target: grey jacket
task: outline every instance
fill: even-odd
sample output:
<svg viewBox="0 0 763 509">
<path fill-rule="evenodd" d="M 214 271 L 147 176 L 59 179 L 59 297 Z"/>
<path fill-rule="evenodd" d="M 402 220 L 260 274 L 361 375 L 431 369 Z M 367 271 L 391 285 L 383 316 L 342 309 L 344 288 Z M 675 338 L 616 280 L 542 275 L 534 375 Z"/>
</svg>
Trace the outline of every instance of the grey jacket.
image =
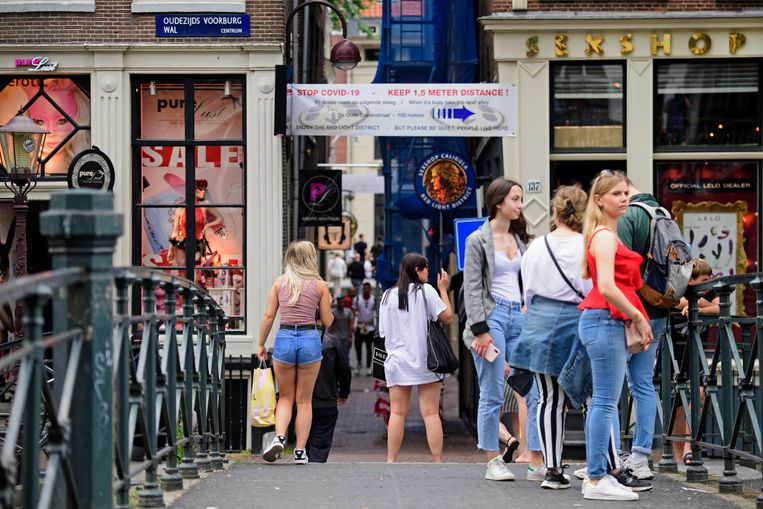
<svg viewBox="0 0 763 509">
<path fill-rule="evenodd" d="M 464 296 L 463 300 L 467 317 L 463 337 L 464 344 L 470 348 L 477 335 L 489 331 L 487 319 L 494 308 L 496 303 L 491 293 L 491 285 L 494 273 L 495 254 L 492 230 L 488 220 L 486 223 L 467 237 L 464 264 L 464 278 L 463 282 Z M 515 233 L 515 238 L 521 254 L 525 254 L 526 246 Z"/>
</svg>

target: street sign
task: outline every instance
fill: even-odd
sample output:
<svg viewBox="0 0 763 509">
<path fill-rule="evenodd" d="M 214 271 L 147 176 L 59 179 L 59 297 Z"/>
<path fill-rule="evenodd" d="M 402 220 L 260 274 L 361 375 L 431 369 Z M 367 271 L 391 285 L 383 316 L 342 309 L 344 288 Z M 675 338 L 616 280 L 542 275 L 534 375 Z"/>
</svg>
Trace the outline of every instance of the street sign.
<svg viewBox="0 0 763 509">
<path fill-rule="evenodd" d="M 287 134 L 300 135 L 356 135 L 379 136 L 437 136 L 480 137 L 503 136 L 512 137 L 517 135 L 515 86 L 510 84 L 397 84 L 341 84 L 319 85 L 293 84 L 288 88 L 287 99 L 291 104 L 290 117 L 287 121 Z"/>
<path fill-rule="evenodd" d="M 465 256 L 466 240 L 469 235 L 481 227 L 487 219 L 486 217 L 481 217 L 479 218 L 467 218 L 454 220 L 455 251 L 456 251 L 457 270 L 460 272 L 464 270 L 464 260 Z"/>
<path fill-rule="evenodd" d="M 164 14 L 155 16 L 155 28 L 157 37 L 250 37 L 250 16 L 246 14 Z"/>
</svg>

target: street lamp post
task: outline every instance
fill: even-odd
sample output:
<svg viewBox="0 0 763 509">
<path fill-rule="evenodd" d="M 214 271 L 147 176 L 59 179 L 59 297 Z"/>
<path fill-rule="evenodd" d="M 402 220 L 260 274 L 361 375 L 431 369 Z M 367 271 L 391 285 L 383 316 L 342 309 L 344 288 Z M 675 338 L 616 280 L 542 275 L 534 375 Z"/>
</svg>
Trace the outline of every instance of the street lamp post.
<svg viewBox="0 0 763 509">
<path fill-rule="evenodd" d="M 5 173 L 5 186 L 10 190 L 14 197 L 13 206 L 16 226 L 15 231 L 15 258 L 16 277 L 24 277 L 27 273 L 27 256 L 26 223 L 29 206 L 27 196 L 36 186 L 39 169 L 39 156 L 44 143 L 45 136 L 51 132 L 39 126 L 20 110 L 13 118 L 0 128 L 0 167 Z M 20 300 L 16 302 L 15 317 L 15 338 L 23 337 L 22 305 Z"/>
<path fill-rule="evenodd" d="M 333 66 L 342 70 L 352 70 L 360 61 L 360 53 L 358 47 L 347 39 L 347 24 L 342 12 L 330 3 L 323 0 L 308 0 L 295 8 L 289 15 L 286 21 L 285 30 L 284 66 L 280 69 L 276 69 L 277 78 L 276 83 L 284 90 L 276 90 L 280 97 L 281 106 L 279 108 L 279 99 L 276 100 L 275 134 L 285 134 L 286 122 L 286 79 L 287 69 L 292 66 L 291 49 L 291 34 L 290 27 L 292 22 L 299 11 L 311 5 L 321 5 L 327 7 L 336 13 L 342 25 L 342 39 L 333 46 L 330 53 L 330 60 Z M 292 230 L 294 238 L 298 238 L 299 194 L 299 161 L 297 156 L 298 148 L 296 136 L 292 136 L 292 169 L 294 196 L 293 203 L 293 223 Z M 296 73 L 294 73 L 295 81 L 296 83 Z"/>
</svg>

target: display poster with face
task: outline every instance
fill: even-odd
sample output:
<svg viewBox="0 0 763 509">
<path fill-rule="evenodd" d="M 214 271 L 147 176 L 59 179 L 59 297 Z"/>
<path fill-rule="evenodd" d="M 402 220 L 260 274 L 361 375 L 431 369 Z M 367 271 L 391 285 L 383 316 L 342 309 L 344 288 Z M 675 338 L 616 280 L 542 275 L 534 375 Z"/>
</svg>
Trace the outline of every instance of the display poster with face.
<svg viewBox="0 0 763 509">
<path fill-rule="evenodd" d="M 41 153 L 42 173 L 46 175 L 65 175 L 72 160 L 78 153 L 90 147 L 90 121 L 91 109 L 89 96 L 79 85 L 69 78 L 42 78 L 42 89 L 38 78 L 19 78 L 10 80 L 0 90 L 0 124 L 6 124 L 22 107 L 26 115 L 38 125 L 50 131 L 46 136 L 44 146 Z"/>
</svg>

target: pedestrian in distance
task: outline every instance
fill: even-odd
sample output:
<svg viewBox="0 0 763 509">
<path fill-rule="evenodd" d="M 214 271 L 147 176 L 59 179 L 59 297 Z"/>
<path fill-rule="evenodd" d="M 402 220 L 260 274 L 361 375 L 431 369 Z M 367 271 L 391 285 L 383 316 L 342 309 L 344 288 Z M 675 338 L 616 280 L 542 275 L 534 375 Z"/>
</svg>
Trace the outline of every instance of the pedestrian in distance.
<svg viewBox="0 0 763 509">
<path fill-rule="evenodd" d="M 341 294 L 342 294 L 342 284 L 347 274 L 347 265 L 340 252 L 336 251 L 332 259 L 328 262 L 328 272 L 333 291 L 333 297 L 335 298 Z"/>
<path fill-rule="evenodd" d="M 356 295 L 360 293 L 361 285 L 365 276 L 365 269 L 363 260 L 359 253 L 354 253 L 353 259 L 348 268 L 348 274 L 351 280 L 352 287 L 355 289 Z"/>
<path fill-rule="evenodd" d="M 357 362 L 355 372 L 358 376 L 363 373 L 363 356 L 362 354 L 364 347 L 366 351 L 365 374 L 370 375 L 371 371 L 373 344 L 373 338 L 376 327 L 376 299 L 371 290 L 371 285 L 368 281 L 362 284 L 362 293 L 353 299 L 353 310 L 355 321 L 354 327 L 355 333 L 354 339 Z"/>
<path fill-rule="evenodd" d="M 653 476 L 648 463 L 651 455 L 657 408 L 657 403 L 653 380 L 656 359 L 661 337 L 665 330 L 670 309 L 661 309 L 650 305 L 639 295 L 641 301 L 649 317 L 649 322 L 655 341 L 654 347 L 642 352 L 629 355 L 626 371 L 628 387 L 634 401 L 636 417 L 631 450 L 631 454 L 622 454 L 623 465 L 631 470 L 636 477 L 643 480 L 651 480 Z M 650 251 L 651 243 L 650 231 L 651 219 L 648 212 L 632 203 L 640 203 L 653 207 L 660 207 L 654 195 L 640 192 L 628 178 L 629 207 L 618 223 L 617 234 L 624 246 L 642 256 L 644 260 L 639 271 L 644 275 L 644 268 Z M 615 431 L 619 451 L 619 427 Z"/>
<path fill-rule="evenodd" d="M 551 233 L 535 240 L 528 248 L 522 259 L 521 270 L 527 308 L 523 329 L 511 362 L 512 368 L 516 367 L 533 372 L 538 391 L 537 422 L 546 471 L 541 487 L 548 489 L 564 489 L 570 487 L 570 477 L 565 474 L 562 458 L 565 425 L 568 402 L 567 396 L 559 385 L 558 378 L 573 350 L 573 346 L 578 340 L 578 324 L 581 312 L 577 306 L 591 288 L 591 280 L 582 278 L 580 269 L 583 257 L 582 221 L 588 195 L 578 186 L 563 186 L 556 190 L 551 206 L 552 220 Z"/>
<path fill-rule="evenodd" d="M 447 292 L 449 279 L 448 275 L 443 269 L 437 276 L 437 291 L 428 283 L 430 267 L 426 258 L 416 253 L 408 253 L 401 261 L 397 283 L 385 292 L 382 298 L 379 314 L 379 333 L 384 338 L 387 357 L 384 367 L 390 398 L 390 414 L 388 426 L 388 444 L 387 463 L 396 462 L 402 444 L 405 425 L 413 387 L 418 387 L 420 411 L 425 425 L 427 441 L 435 464 L 442 462 L 443 434 L 439 411 L 442 377 L 427 369 L 427 340 L 429 320 L 438 320 L 447 326 L 452 321 L 452 309 Z"/>
<path fill-rule="evenodd" d="M 364 239 L 364 235 L 362 233 L 358 235 L 358 240 L 353 246 L 354 251 L 360 256 L 360 260 L 365 260 L 366 252 L 368 248 L 367 244 Z"/>
<path fill-rule="evenodd" d="M 260 326 L 258 358 L 263 361 L 267 359 L 265 344 L 277 314 L 280 310 L 280 323 L 273 350 L 273 364 L 279 395 L 276 411 L 275 437 L 262 453 L 266 462 L 275 462 L 285 447 L 287 429 L 292 417 L 292 409 L 295 403 L 297 408 L 295 424 L 296 440 L 293 463 L 304 464 L 309 461 L 305 450 L 312 420 L 312 396 L 322 357 L 320 331 L 316 322 L 316 309 L 322 323 L 326 326 L 331 326 L 334 320 L 331 310 L 331 297 L 327 286 L 318 273 L 317 255 L 314 245 L 308 241 L 295 241 L 288 246 L 284 258 L 284 274 L 276 279 L 269 292 L 264 316 Z"/>
<path fill-rule="evenodd" d="M 349 365 L 349 354 L 353 340 L 353 323 L 354 317 L 349 305 L 347 305 L 347 297 L 343 295 L 339 295 L 336 300 L 335 308 L 332 312 L 334 318 L 333 327 L 333 333 L 339 339 L 343 346 L 343 352 Z"/>
<path fill-rule="evenodd" d="M 333 334 L 333 330 L 330 328 L 323 333 L 322 342 L 322 361 L 312 397 L 312 422 L 306 450 L 310 463 L 325 463 L 329 456 L 339 412 L 338 407 L 343 405 L 349 397 L 350 393 L 352 376 L 349 365 L 346 361 L 341 341 Z"/>
<path fill-rule="evenodd" d="M 490 220 L 469 236 L 466 243 L 463 294 L 466 319 L 463 341 L 470 349 L 476 368 L 480 390 L 477 420 L 478 448 L 486 452 L 487 462 L 485 479 L 500 481 L 514 480 L 514 475 L 504 463 L 499 447 L 499 429 L 500 409 L 504 399 L 504 367 L 510 360 L 524 323 L 520 269 L 522 256 L 530 239 L 522 212 L 523 202 L 522 186 L 513 181 L 498 177 L 488 187 L 485 200 Z M 535 422 L 537 391 L 533 385 L 527 396 L 527 423 L 520 421 L 520 428 L 526 430 L 527 447 L 530 452 L 530 463 L 527 476 L 531 480 L 543 481 L 545 477 L 541 447 Z M 519 442 L 512 436 L 506 443 L 507 448 L 518 448 Z M 524 399 L 517 395 L 517 401 L 521 411 Z"/>
<path fill-rule="evenodd" d="M 584 480 L 582 491 L 584 498 L 599 500 L 638 500 L 639 495 L 607 473 L 607 458 L 612 424 L 623 387 L 628 353 L 625 336 L 625 325 L 635 327 L 642 349 L 648 348 L 653 338 L 646 311 L 636 292 L 642 285 L 640 268 L 642 257 L 622 244 L 617 235 L 617 224 L 628 208 L 628 184 L 625 173 L 603 169 L 593 181 L 585 213 L 583 235 L 586 250 L 583 265 L 583 278 L 592 277 L 593 288 L 579 306 L 582 312 L 579 324 L 579 334 L 591 363 L 593 390 L 592 402 L 586 418 L 586 450 L 588 478 Z"/>
</svg>

